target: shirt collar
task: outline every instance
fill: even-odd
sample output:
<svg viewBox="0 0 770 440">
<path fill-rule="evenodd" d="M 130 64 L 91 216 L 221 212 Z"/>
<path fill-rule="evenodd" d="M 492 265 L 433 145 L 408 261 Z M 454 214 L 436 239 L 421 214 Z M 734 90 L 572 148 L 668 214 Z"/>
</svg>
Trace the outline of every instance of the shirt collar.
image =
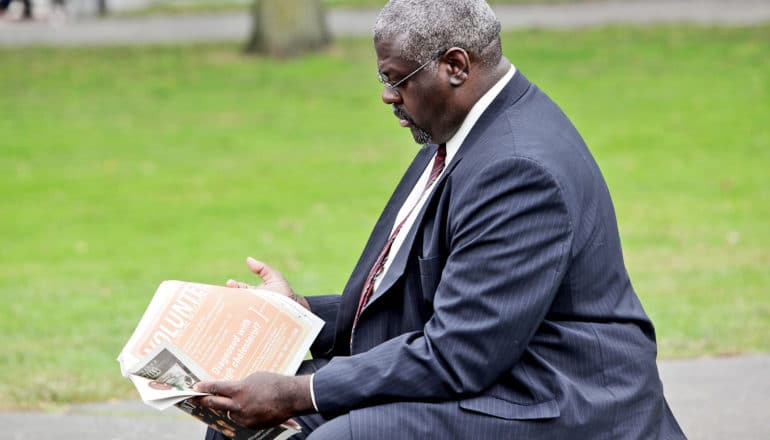
<svg viewBox="0 0 770 440">
<path fill-rule="evenodd" d="M 445 163 L 449 164 L 480 117 L 511 79 L 514 75 L 516 71 L 516 67 L 512 64 L 509 71 L 492 87 L 476 102 L 469 112 L 458 130 L 446 144 L 447 155 Z"/>
</svg>

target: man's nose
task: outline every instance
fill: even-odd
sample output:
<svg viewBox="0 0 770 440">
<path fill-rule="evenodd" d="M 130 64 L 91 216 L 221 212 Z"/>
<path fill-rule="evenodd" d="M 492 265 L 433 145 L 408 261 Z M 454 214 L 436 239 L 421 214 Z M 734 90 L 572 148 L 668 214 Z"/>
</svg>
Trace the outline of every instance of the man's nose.
<svg viewBox="0 0 770 440">
<path fill-rule="evenodd" d="M 382 97 L 382 101 L 386 104 L 390 105 L 398 103 L 401 103 L 401 97 L 399 93 L 395 89 L 388 87 L 383 87 Z"/>
</svg>

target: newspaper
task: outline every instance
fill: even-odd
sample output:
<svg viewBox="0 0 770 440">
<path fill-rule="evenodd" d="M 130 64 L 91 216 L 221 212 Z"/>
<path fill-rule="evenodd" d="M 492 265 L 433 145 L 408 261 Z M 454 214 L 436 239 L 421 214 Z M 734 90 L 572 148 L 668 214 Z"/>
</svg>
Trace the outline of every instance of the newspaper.
<svg viewBox="0 0 770 440">
<path fill-rule="evenodd" d="M 299 426 L 289 423 L 265 430 L 255 430 L 236 425 L 223 414 L 213 410 L 192 405 L 187 399 L 204 394 L 193 390 L 193 385 L 199 381 L 240 379 L 258 370 L 290 375 L 295 373 L 324 322 L 292 300 L 272 292 L 255 289 L 240 289 L 178 281 L 164 281 L 159 287 L 133 334 L 118 357 L 122 374 L 131 380 L 145 403 L 160 410 L 175 406 L 236 440 L 283 440 L 298 432 Z"/>
</svg>

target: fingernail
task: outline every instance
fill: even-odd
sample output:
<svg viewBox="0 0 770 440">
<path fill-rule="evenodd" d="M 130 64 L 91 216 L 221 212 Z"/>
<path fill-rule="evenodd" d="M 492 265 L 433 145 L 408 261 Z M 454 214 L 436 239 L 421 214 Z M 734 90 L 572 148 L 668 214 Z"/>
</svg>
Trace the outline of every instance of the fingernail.
<svg viewBox="0 0 770 440">
<path fill-rule="evenodd" d="M 256 263 L 256 260 L 252 257 L 248 256 L 250 257 L 247 257 L 247 262 L 250 263 Z"/>
</svg>

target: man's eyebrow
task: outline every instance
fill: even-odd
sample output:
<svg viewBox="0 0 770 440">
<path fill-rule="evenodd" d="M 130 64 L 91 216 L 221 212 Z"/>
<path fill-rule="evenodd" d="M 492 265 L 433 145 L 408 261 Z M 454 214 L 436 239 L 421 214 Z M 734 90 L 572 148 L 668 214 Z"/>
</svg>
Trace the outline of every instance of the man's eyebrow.
<svg viewBox="0 0 770 440">
<path fill-rule="evenodd" d="M 386 66 L 385 68 L 379 69 L 379 72 L 383 75 L 389 77 L 391 73 L 392 74 L 393 74 L 397 77 L 405 75 L 405 74 L 399 71 L 401 70 L 392 66 Z"/>
<path fill-rule="evenodd" d="M 380 75 L 390 80 L 390 73 L 392 73 L 392 70 L 386 67 L 383 68 L 383 66 L 378 66 L 378 71 Z"/>
</svg>

